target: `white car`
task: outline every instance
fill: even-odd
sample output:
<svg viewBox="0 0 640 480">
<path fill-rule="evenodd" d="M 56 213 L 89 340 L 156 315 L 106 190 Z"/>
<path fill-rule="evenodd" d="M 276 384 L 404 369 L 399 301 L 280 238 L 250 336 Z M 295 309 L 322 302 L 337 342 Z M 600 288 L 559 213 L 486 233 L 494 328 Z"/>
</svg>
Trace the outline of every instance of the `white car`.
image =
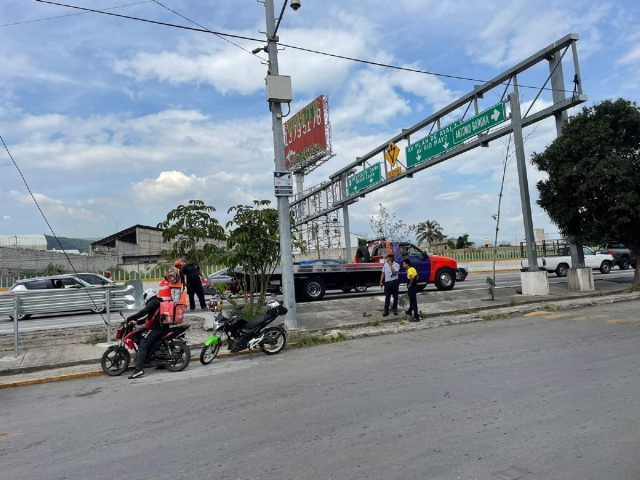
<svg viewBox="0 0 640 480">
<path fill-rule="evenodd" d="M 542 257 L 538 257 L 538 269 L 553 272 L 560 277 L 566 277 L 569 269 L 572 267 L 571 257 L 569 253 L 569 247 L 561 247 L 558 251 L 557 255 Z M 609 274 L 615 263 L 614 257 L 609 254 L 603 254 L 597 253 L 593 250 L 587 247 L 583 247 L 585 262 L 586 267 L 599 270 L 602 274 Z M 529 266 L 528 259 L 521 259 L 521 271 L 527 271 Z"/>
</svg>

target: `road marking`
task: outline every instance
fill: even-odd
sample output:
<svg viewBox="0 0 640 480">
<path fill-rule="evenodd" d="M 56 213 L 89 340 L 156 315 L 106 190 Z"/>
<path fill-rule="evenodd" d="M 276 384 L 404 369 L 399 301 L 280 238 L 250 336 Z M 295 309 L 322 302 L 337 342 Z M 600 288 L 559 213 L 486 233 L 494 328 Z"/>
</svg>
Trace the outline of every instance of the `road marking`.
<svg viewBox="0 0 640 480">
<path fill-rule="evenodd" d="M 588 315 L 586 316 L 580 316 L 572 318 L 571 320 L 576 321 L 581 321 L 592 320 L 603 319 L 607 317 L 604 315 Z"/>
<path fill-rule="evenodd" d="M 620 318 L 622 319 L 611 319 L 606 321 L 605 323 L 608 324 L 618 324 L 636 322 L 640 320 L 640 319 Z"/>
<path fill-rule="evenodd" d="M 526 317 L 530 317 L 534 316 L 545 315 L 549 313 L 550 312 L 544 311 L 534 311 L 523 315 Z"/>
<path fill-rule="evenodd" d="M 542 318 L 546 320 L 553 320 L 562 318 L 571 317 L 571 314 L 567 313 L 558 313 L 554 314 L 550 314 L 543 317 Z"/>
</svg>

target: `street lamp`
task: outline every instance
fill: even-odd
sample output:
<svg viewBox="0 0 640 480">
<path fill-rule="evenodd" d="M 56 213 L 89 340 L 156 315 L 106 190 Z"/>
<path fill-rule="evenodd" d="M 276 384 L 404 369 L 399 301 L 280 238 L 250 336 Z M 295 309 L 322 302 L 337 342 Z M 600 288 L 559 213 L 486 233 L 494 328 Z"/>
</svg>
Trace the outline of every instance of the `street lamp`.
<svg viewBox="0 0 640 480">
<path fill-rule="evenodd" d="M 267 81 L 267 95 L 272 115 L 272 125 L 274 145 L 275 172 L 285 172 L 284 136 L 282 118 L 282 102 L 289 103 L 292 96 L 289 77 L 283 77 L 279 76 L 278 58 L 277 33 L 284 11 L 290 0 L 285 0 L 276 25 L 274 0 L 265 0 L 267 45 L 265 49 L 269 57 Z M 285 325 L 290 328 L 297 328 L 297 318 L 293 272 L 293 256 L 291 234 L 289 196 L 277 196 L 277 201 L 280 237 L 280 249 L 282 269 L 282 286 L 284 297 L 284 305 L 288 310 L 285 320 Z M 301 1 L 291 0 L 291 9 L 298 10 L 301 6 Z M 261 49 L 256 49 L 253 53 L 257 53 Z"/>
</svg>

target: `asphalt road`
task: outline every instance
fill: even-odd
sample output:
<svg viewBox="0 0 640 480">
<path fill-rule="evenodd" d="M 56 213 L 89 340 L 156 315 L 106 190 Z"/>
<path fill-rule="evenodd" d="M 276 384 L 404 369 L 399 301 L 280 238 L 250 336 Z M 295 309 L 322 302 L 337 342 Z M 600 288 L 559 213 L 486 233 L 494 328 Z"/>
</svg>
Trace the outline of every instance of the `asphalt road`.
<svg viewBox="0 0 640 480">
<path fill-rule="evenodd" d="M 102 324 L 106 314 L 101 315 L 90 313 L 75 313 L 77 314 L 42 316 L 34 317 L 20 322 L 19 329 L 24 332 L 29 331 L 54 329 L 70 327 Z M 472 274 L 463 282 L 456 283 L 455 290 L 478 290 L 487 288 L 486 281 L 487 274 Z M 381 295 L 381 289 L 373 287 L 366 292 L 360 293 L 353 292 L 346 294 L 341 291 L 328 291 L 324 300 L 334 300 L 344 298 L 357 298 L 362 296 Z M 633 281 L 634 270 L 621 271 L 615 270 L 605 276 L 594 270 L 594 280 L 613 280 L 631 282 Z M 520 274 L 516 272 L 509 273 L 498 273 L 496 277 L 498 288 L 520 286 Z M 8 334 L 13 332 L 13 322 L 7 317 L 0 317 L 0 334 Z M 549 279 L 550 283 L 566 283 L 567 279 L 558 277 L 551 273 Z M 112 322 L 119 323 L 120 318 L 117 312 L 112 314 Z M 437 291 L 435 285 L 431 284 L 427 286 L 426 291 Z M 400 291 L 404 291 L 403 285 Z"/>
<path fill-rule="evenodd" d="M 404 479 L 637 480 L 640 476 L 640 384 L 637 379 L 640 362 L 640 324 L 637 301 L 562 312 L 543 312 L 525 317 L 370 338 L 284 353 L 271 357 L 260 354 L 217 360 L 209 366 L 192 365 L 182 374 L 153 370 L 139 380 L 103 377 L 0 390 L 0 477 L 15 480 L 49 479 L 92 480 L 120 478 L 153 479 L 213 478 L 218 479 Z"/>
</svg>

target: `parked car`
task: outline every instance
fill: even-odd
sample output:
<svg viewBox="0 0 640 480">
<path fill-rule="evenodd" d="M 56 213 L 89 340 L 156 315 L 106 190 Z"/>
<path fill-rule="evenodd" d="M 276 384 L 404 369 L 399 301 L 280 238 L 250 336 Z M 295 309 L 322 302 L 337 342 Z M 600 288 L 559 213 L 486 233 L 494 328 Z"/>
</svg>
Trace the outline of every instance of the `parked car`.
<svg viewBox="0 0 640 480">
<path fill-rule="evenodd" d="M 545 256 L 537 258 L 538 266 L 539 270 L 544 270 L 548 272 L 555 272 L 558 277 L 566 277 L 569 269 L 572 267 L 571 255 L 568 246 L 559 248 L 556 255 Z M 614 256 L 607 254 L 600 254 L 587 247 L 583 247 L 585 261 L 585 265 L 590 268 L 599 270 L 602 274 L 608 274 L 614 266 Z M 521 271 L 528 271 L 528 259 L 524 258 L 521 261 Z"/>
<path fill-rule="evenodd" d="M 205 295 L 214 295 L 218 294 L 215 285 L 225 285 L 225 295 L 229 296 L 237 294 L 240 290 L 240 286 L 233 276 L 229 274 L 228 267 L 217 271 L 209 275 L 205 284 L 203 281 L 203 287 Z"/>
<path fill-rule="evenodd" d="M 298 262 L 294 264 L 303 265 L 326 264 L 333 264 L 342 265 L 343 263 L 342 261 L 335 259 L 314 259 L 310 260 L 305 260 Z"/>
<path fill-rule="evenodd" d="M 616 241 L 610 241 L 604 243 L 598 247 L 597 253 L 608 254 L 614 256 L 615 264 L 622 270 L 626 270 L 630 267 L 636 268 L 637 264 L 637 256 L 626 247 L 622 242 Z"/>
<path fill-rule="evenodd" d="M 70 289 L 89 288 L 87 289 L 99 288 L 95 285 L 92 285 L 77 277 L 72 275 L 56 275 L 58 276 L 39 277 L 19 280 L 13 284 L 5 294 L 10 295 L 17 291 L 33 291 L 53 289 Z M 90 310 L 96 313 L 100 313 L 104 311 L 104 307 L 97 307 Z M 19 320 L 30 318 L 31 314 L 24 314 L 19 316 Z"/>
<path fill-rule="evenodd" d="M 117 284 L 114 281 L 100 275 L 92 273 L 80 273 L 76 275 L 76 276 L 85 282 L 91 285 L 102 286 L 113 286 Z"/>
</svg>

